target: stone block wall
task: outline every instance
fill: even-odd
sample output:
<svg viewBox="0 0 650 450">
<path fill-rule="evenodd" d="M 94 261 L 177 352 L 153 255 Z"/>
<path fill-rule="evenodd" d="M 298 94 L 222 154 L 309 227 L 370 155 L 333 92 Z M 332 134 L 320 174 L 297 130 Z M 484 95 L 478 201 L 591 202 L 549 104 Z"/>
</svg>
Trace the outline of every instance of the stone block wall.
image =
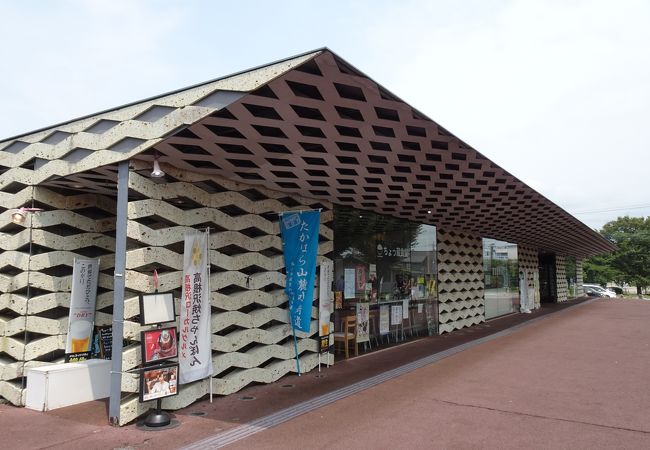
<svg viewBox="0 0 650 450">
<path fill-rule="evenodd" d="M 137 292 L 152 291 L 151 274 L 154 268 L 159 272 L 160 291 L 173 291 L 177 299 L 181 297 L 184 232 L 210 228 L 210 285 L 212 312 L 213 389 L 216 395 L 231 394 L 252 383 L 269 383 L 297 370 L 286 295 L 283 254 L 279 228 L 278 211 L 322 208 L 318 263 L 333 250 L 332 204 L 280 193 L 263 188 L 164 167 L 164 171 L 176 181 L 158 184 L 144 174 L 132 172 L 130 176 L 130 189 L 133 196 L 142 198 L 129 201 L 128 222 L 128 237 L 124 337 L 130 344 L 124 348 L 123 370 L 127 371 L 140 365 L 140 330 L 148 328 L 138 325 L 139 306 Z M 309 371 L 318 364 L 318 309 L 314 302 L 310 332 L 299 334 L 298 345 L 302 371 Z M 152 407 L 153 403 L 140 404 L 137 398 L 138 376 L 124 375 L 122 383 L 123 396 L 120 423 L 128 423 Z M 184 407 L 209 393 L 209 379 L 180 386 L 179 395 L 163 400 L 163 407 L 173 409 Z"/>
<path fill-rule="evenodd" d="M 318 264 L 333 250 L 332 204 L 279 193 L 266 189 L 164 167 L 172 182 L 158 184 L 147 176 L 151 167 L 136 167 L 130 172 L 126 254 L 123 372 L 135 369 L 141 364 L 140 332 L 148 328 L 139 325 L 139 293 L 153 292 L 152 272 L 158 270 L 161 291 L 173 291 L 177 302 L 181 295 L 184 232 L 210 228 L 212 354 L 215 371 L 213 380 L 214 394 L 224 395 L 236 392 L 248 384 L 273 382 L 296 369 L 287 298 L 284 292 L 285 277 L 278 218 L 281 211 L 322 208 Z M 77 257 L 100 259 L 96 325 L 110 325 L 112 321 L 116 204 L 115 197 L 95 194 L 62 195 L 48 189 L 26 187 L 18 193 L 0 193 L 4 211 L 0 215 L 0 396 L 17 405 L 25 404 L 24 371 L 30 367 L 63 362 L 68 321 L 73 259 Z M 123 374 L 120 424 L 128 423 L 149 409 L 152 403 L 139 404 L 137 396 L 139 378 L 136 372 Z M 311 332 L 299 334 L 298 344 L 302 371 L 310 371 L 318 362 L 318 337 L 317 306 L 313 303 Z M 186 406 L 209 392 L 209 381 L 205 380 L 182 386 L 177 396 L 164 400 L 165 408 L 175 409 Z M 43 208 L 42 212 L 29 216 L 24 225 L 11 224 L 11 213 L 25 204 Z M 32 228 L 32 250 L 30 256 L 30 223 Z"/>
<path fill-rule="evenodd" d="M 568 284 L 566 276 L 566 258 L 560 255 L 556 255 L 556 275 L 557 297 L 557 302 L 563 302 L 568 300 Z"/>
<path fill-rule="evenodd" d="M 517 249 L 518 251 L 518 260 L 519 270 L 525 271 L 527 278 L 527 282 L 528 288 L 533 290 L 535 297 L 535 308 L 540 308 L 539 277 L 539 257 L 537 249 L 523 245 L 518 245 Z"/>
<path fill-rule="evenodd" d="M 6 209 L 0 215 L 0 333 L 0 396 L 18 406 L 25 403 L 25 373 L 28 368 L 63 362 L 68 321 L 72 272 L 74 258 L 100 258 L 96 321 L 96 325 L 110 325 L 112 317 L 115 217 L 115 200 L 110 197 L 92 194 L 63 195 L 44 188 L 26 187 L 14 194 L 0 192 L 0 203 Z M 42 208 L 42 212 L 28 214 L 23 225 L 12 224 L 11 215 L 15 209 L 26 205 Z M 30 247 L 30 227 L 32 244 Z"/>
<path fill-rule="evenodd" d="M 482 239 L 468 234 L 443 230 L 438 228 L 437 233 L 439 324 L 440 334 L 462 328 L 468 327 L 485 321 L 484 304 L 484 278 L 482 248 Z"/>
<path fill-rule="evenodd" d="M 584 259 L 577 258 L 576 261 L 576 297 L 580 297 L 584 296 L 584 290 L 583 285 L 584 281 L 583 276 L 583 265 Z"/>
</svg>

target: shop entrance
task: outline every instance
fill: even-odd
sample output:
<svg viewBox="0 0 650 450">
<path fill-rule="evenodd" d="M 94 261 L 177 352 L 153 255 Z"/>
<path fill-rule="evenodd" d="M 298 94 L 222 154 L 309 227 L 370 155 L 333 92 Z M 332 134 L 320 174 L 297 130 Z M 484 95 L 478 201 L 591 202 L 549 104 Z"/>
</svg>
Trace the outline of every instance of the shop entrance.
<svg viewBox="0 0 650 450">
<path fill-rule="evenodd" d="M 539 279 L 540 299 L 541 303 L 553 303 L 557 302 L 556 268 L 556 259 L 554 254 L 540 254 L 539 261 Z"/>
</svg>

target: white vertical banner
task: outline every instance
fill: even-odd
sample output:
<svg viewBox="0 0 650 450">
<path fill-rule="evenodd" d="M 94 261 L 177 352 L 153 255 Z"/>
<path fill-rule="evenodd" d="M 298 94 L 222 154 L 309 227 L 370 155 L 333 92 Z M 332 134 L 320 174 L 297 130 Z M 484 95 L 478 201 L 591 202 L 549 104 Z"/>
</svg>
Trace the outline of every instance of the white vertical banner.
<svg viewBox="0 0 650 450">
<path fill-rule="evenodd" d="M 390 324 L 389 317 L 390 319 L 389 310 L 389 305 L 380 305 L 380 309 L 379 330 L 381 335 L 389 334 L 390 330 Z"/>
<path fill-rule="evenodd" d="M 331 315 L 333 311 L 332 298 L 333 268 L 333 262 L 330 260 L 323 260 L 320 265 L 319 294 L 319 335 L 321 339 L 321 351 L 327 351 L 330 345 L 330 335 L 332 330 L 330 330 L 330 323 Z"/>
<path fill-rule="evenodd" d="M 528 285 L 526 273 L 522 271 L 519 276 L 520 276 L 519 286 L 520 300 L 520 312 L 525 313 L 530 312 L 531 309 L 530 304 L 530 300 L 528 296 Z"/>
<path fill-rule="evenodd" d="M 99 259 L 92 259 L 88 260 L 75 258 L 73 264 L 73 268 L 71 292 L 68 331 L 66 342 L 66 353 L 77 353 L 90 351 L 92 342 L 94 321 L 99 268 Z"/>
<path fill-rule="evenodd" d="M 183 284 L 182 296 L 180 309 L 179 358 L 179 383 L 183 384 L 209 377 L 213 373 L 211 343 L 211 308 L 210 304 L 208 242 L 209 232 L 185 233 Z"/>
<path fill-rule="evenodd" d="M 344 299 L 350 299 L 355 298 L 355 283 L 356 279 L 355 278 L 356 274 L 354 268 L 344 268 Z"/>
<path fill-rule="evenodd" d="M 390 320 L 390 324 L 391 326 L 396 325 L 401 325 L 403 320 L 403 307 L 402 303 L 397 305 L 391 305 L 390 311 L 391 315 Z"/>
</svg>

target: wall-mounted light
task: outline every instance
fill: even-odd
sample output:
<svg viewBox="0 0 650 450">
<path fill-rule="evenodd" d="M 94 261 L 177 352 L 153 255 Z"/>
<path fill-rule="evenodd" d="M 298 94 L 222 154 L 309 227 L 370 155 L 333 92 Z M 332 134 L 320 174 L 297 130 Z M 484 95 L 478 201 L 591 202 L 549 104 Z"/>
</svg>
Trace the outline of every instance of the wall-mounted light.
<svg viewBox="0 0 650 450">
<path fill-rule="evenodd" d="M 25 222 L 27 214 L 35 212 L 43 211 L 43 209 L 39 208 L 28 208 L 22 207 L 12 214 L 11 219 L 13 223 L 18 224 L 22 224 Z"/>
<path fill-rule="evenodd" d="M 29 233 L 29 257 L 27 258 L 26 279 L 26 291 L 25 310 L 24 315 L 25 319 L 24 328 L 24 343 L 22 359 L 24 365 L 26 359 L 26 355 L 28 332 L 28 322 L 31 293 L 30 273 L 31 271 L 31 259 L 33 254 L 32 219 L 31 217 L 28 225 Z M 24 224 L 28 215 L 42 211 L 44 209 L 32 207 L 21 207 L 11 215 L 11 221 L 16 224 L 20 225 Z M 25 377 L 22 377 L 21 382 L 21 391 L 25 389 Z"/>
<path fill-rule="evenodd" d="M 165 176 L 165 172 L 160 168 L 159 161 L 159 156 L 157 152 L 154 157 L 153 168 L 151 175 L 152 178 L 161 178 Z"/>
</svg>

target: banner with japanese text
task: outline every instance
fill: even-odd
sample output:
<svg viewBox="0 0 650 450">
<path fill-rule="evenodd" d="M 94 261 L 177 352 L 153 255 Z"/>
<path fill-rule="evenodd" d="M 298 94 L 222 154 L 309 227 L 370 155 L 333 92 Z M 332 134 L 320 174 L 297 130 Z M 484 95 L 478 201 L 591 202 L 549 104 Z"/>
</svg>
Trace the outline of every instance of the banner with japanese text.
<svg viewBox="0 0 650 450">
<path fill-rule="evenodd" d="M 212 361 L 210 320 L 211 316 L 210 296 L 209 287 L 208 240 L 209 232 L 185 233 L 183 282 L 182 297 L 180 305 L 179 342 L 178 356 L 180 365 L 179 376 L 179 383 L 183 384 L 209 377 L 213 372 Z"/>
<path fill-rule="evenodd" d="M 286 270 L 286 285 L 285 290 L 289 299 L 290 317 L 293 327 L 300 331 L 309 332 L 315 280 L 316 260 L 318 248 L 318 241 L 320 221 L 320 211 L 310 211 L 290 212 L 282 213 L 280 219 L 280 228 L 282 237 Z"/>
<path fill-rule="evenodd" d="M 99 259 L 80 259 L 74 258 L 73 269 L 70 304 L 68 331 L 66 342 L 66 354 L 75 353 L 90 352 L 94 329 L 95 309 L 99 269 Z"/>
<path fill-rule="evenodd" d="M 356 304 L 357 324 L 357 333 L 356 342 L 359 343 L 370 342 L 369 327 L 369 302 L 359 302 Z"/>
<path fill-rule="evenodd" d="M 331 344 L 330 340 L 332 333 L 330 326 L 331 315 L 333 311 L 332 293 L 333 273 L 333 262 L 330 260 L 325 260 L 321 262 L 320 269 L 319 294 L 319 326 L 320 348 L 321 353 L 325 353 L 329 351 Z"/>
</svg>

